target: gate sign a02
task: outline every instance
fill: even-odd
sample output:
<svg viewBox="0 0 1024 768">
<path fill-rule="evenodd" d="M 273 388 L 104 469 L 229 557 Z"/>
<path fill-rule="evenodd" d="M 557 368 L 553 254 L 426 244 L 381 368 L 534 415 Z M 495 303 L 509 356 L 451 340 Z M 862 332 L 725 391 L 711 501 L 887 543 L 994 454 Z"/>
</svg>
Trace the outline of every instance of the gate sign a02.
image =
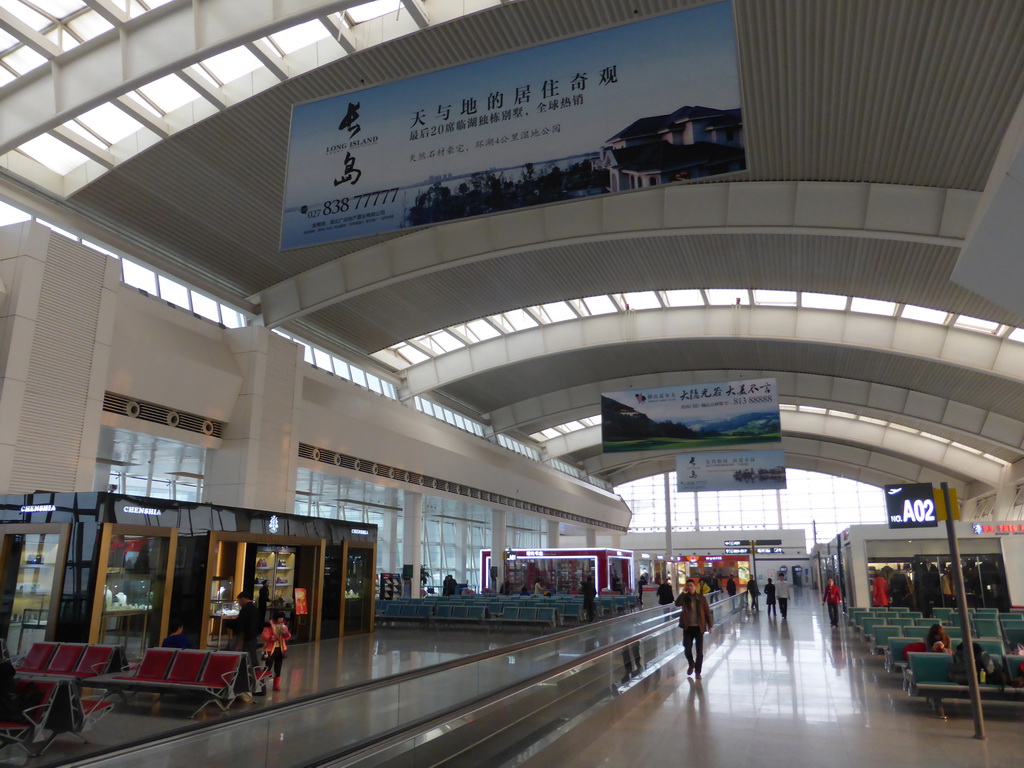
<svg viewBox="0 0 1024 768">
<path fill-rule="evenodd" d="M 933 485 L 926 483 L 915 483 L 913 484 L 889 485 L 884 486 L 888 525 L 890 529 L 934 527 L 939 523 Z"/>
</svg>

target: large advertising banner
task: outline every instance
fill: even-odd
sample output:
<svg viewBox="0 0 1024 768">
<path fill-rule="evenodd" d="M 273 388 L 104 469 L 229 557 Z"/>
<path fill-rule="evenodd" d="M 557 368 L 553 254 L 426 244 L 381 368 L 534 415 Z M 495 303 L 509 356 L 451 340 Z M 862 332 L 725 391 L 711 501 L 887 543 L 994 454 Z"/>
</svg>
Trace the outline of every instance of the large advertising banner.
<svg viewBox="0 0 1024 768">
<path fill-rule="evenodd" d="M 285 188 L 281 248 L 288 249 L 519 208 L 743 170 L 745 163 L 739 81 L 731 2 L 721 2 L 293 107 Z"/>
<path fill-rule="evenodd" d="M 616 452 L 670 449 L 684 451 L 781 441 L 781 426 L 775 378 L 765 378 L 711 384 L 602 393 L 602 443 L 604 452 Z"/>
<path fill-rule="evenodd" d="M 783 450 L 762 450 L 760 451 L 689 453 L 676 456 L 677 492 L 786 489 L 785 454 Z"/>
</svg>

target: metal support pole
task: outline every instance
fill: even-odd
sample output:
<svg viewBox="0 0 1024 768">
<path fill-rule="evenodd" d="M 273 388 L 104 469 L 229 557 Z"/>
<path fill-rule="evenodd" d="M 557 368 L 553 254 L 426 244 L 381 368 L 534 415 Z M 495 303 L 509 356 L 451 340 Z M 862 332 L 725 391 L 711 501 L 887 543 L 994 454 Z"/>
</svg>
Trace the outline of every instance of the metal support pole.
<svg viewBox="0 0 1024 768">
<path fill-rule="evenodd" d="M 977 676 L 970 623 L 958 542 L 955 530 L 948 483 L 942 481 L 941 485 L 946 511 L 946 526 L 954 577 L 954 581 L 961 621 L 963 643 L 967 668 L 967 677 L 975 729 L 974 738 L 986 740 L 979 684 Z"/>
</svg>

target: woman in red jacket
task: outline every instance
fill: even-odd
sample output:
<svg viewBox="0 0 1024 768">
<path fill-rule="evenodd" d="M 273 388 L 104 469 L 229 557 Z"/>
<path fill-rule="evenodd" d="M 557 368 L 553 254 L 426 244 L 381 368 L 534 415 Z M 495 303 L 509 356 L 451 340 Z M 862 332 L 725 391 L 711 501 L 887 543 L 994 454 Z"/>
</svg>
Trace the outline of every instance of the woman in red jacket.
<svg viewBox="0 0 1024 768">
<path fill-rule="evenodd" d="M 827 605 L 830 621 L 832 627 L 837 627 L 839 619 L 839 605 L 842 599 L 840 591 L 838 587 L 834 582 L 832 578 L 829 578 L 823 594 L 823 604 Z"/>
</svg>

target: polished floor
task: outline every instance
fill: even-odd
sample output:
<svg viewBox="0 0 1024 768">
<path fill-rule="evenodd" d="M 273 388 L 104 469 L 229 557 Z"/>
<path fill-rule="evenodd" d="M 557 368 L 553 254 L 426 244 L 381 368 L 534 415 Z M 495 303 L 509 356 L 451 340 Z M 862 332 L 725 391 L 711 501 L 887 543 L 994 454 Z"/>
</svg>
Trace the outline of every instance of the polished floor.
<svg viewBox="0 0 1024 768">
<path fill-rule="evenodd" d="M 1024 765 L 1024 703 L 984 703 L 986 741 L 976 739 L 970 705 L 965 701 L 947 704 L 945 722 L 924 702 L 906 695 L 898 675 L 886 673 L 882 657 L 870 655 L 866 646 L 845 624 L 834 630 L 816 592 L 795 590 L 787 620 L 768 618 L 764 611 L 749 614 L 717 635 L 707 653 L 701 682 L 686 676 L 686 661 L 681 655 L 606 706 L 574 723 L 543 749 L 517 763 L 530 768 L 573 768 L 690 765 L 717 767 L 752 765 L 758 768 L 861 768 L 883 766 L 942 768 L 997 768 Z"/>
<path fill-rule="evenodd" d="M 948 721 L 940 720 L 923 700 L 911 699 L 902 689 L 900 678 L 885 671 L 882 658 L 868 653 L 866 644 L 845 625 L 833 630 L 815 592 L 796 590 L 787 620 L 747 612 L 709 637 L 702 682 L 686 676 L 686 662 L 680 654 L 629 689 L 547 737 L 546 743 L 518 755 L 506 764 L 536 767 L 656 766 L 692 763 L 711 767 L 754 764 L 759 768 L 904 766 L 996 768 L 1021 765 L 1024 753 L 1024 703 L 985 704 L 987 740 L 977 740 L 968 702 L 947 704 Z M 284 691 L 233 706 L 226 716 L 210 707 L 198 720 L 212 721 L 258 711 L 300 696 L 420 668 L 528 639 L 529 634 L 388 627 L 369 635 L 292 647 L 284 667 Z M 100 722 L 85 745 L 69 735 L 60 736 L 44 757 L 28 760 L 28 766 L 74 765 L 77 759 L 101 749 L 190 727 L 193 704 L 173 699 L 138 695 Z M 266 755 L 252 755 L 238 760 L 245 765 L 264 765 Z M 0 754 L 0 762 L 24 763 L 9 749 Z"/>
</svg>

